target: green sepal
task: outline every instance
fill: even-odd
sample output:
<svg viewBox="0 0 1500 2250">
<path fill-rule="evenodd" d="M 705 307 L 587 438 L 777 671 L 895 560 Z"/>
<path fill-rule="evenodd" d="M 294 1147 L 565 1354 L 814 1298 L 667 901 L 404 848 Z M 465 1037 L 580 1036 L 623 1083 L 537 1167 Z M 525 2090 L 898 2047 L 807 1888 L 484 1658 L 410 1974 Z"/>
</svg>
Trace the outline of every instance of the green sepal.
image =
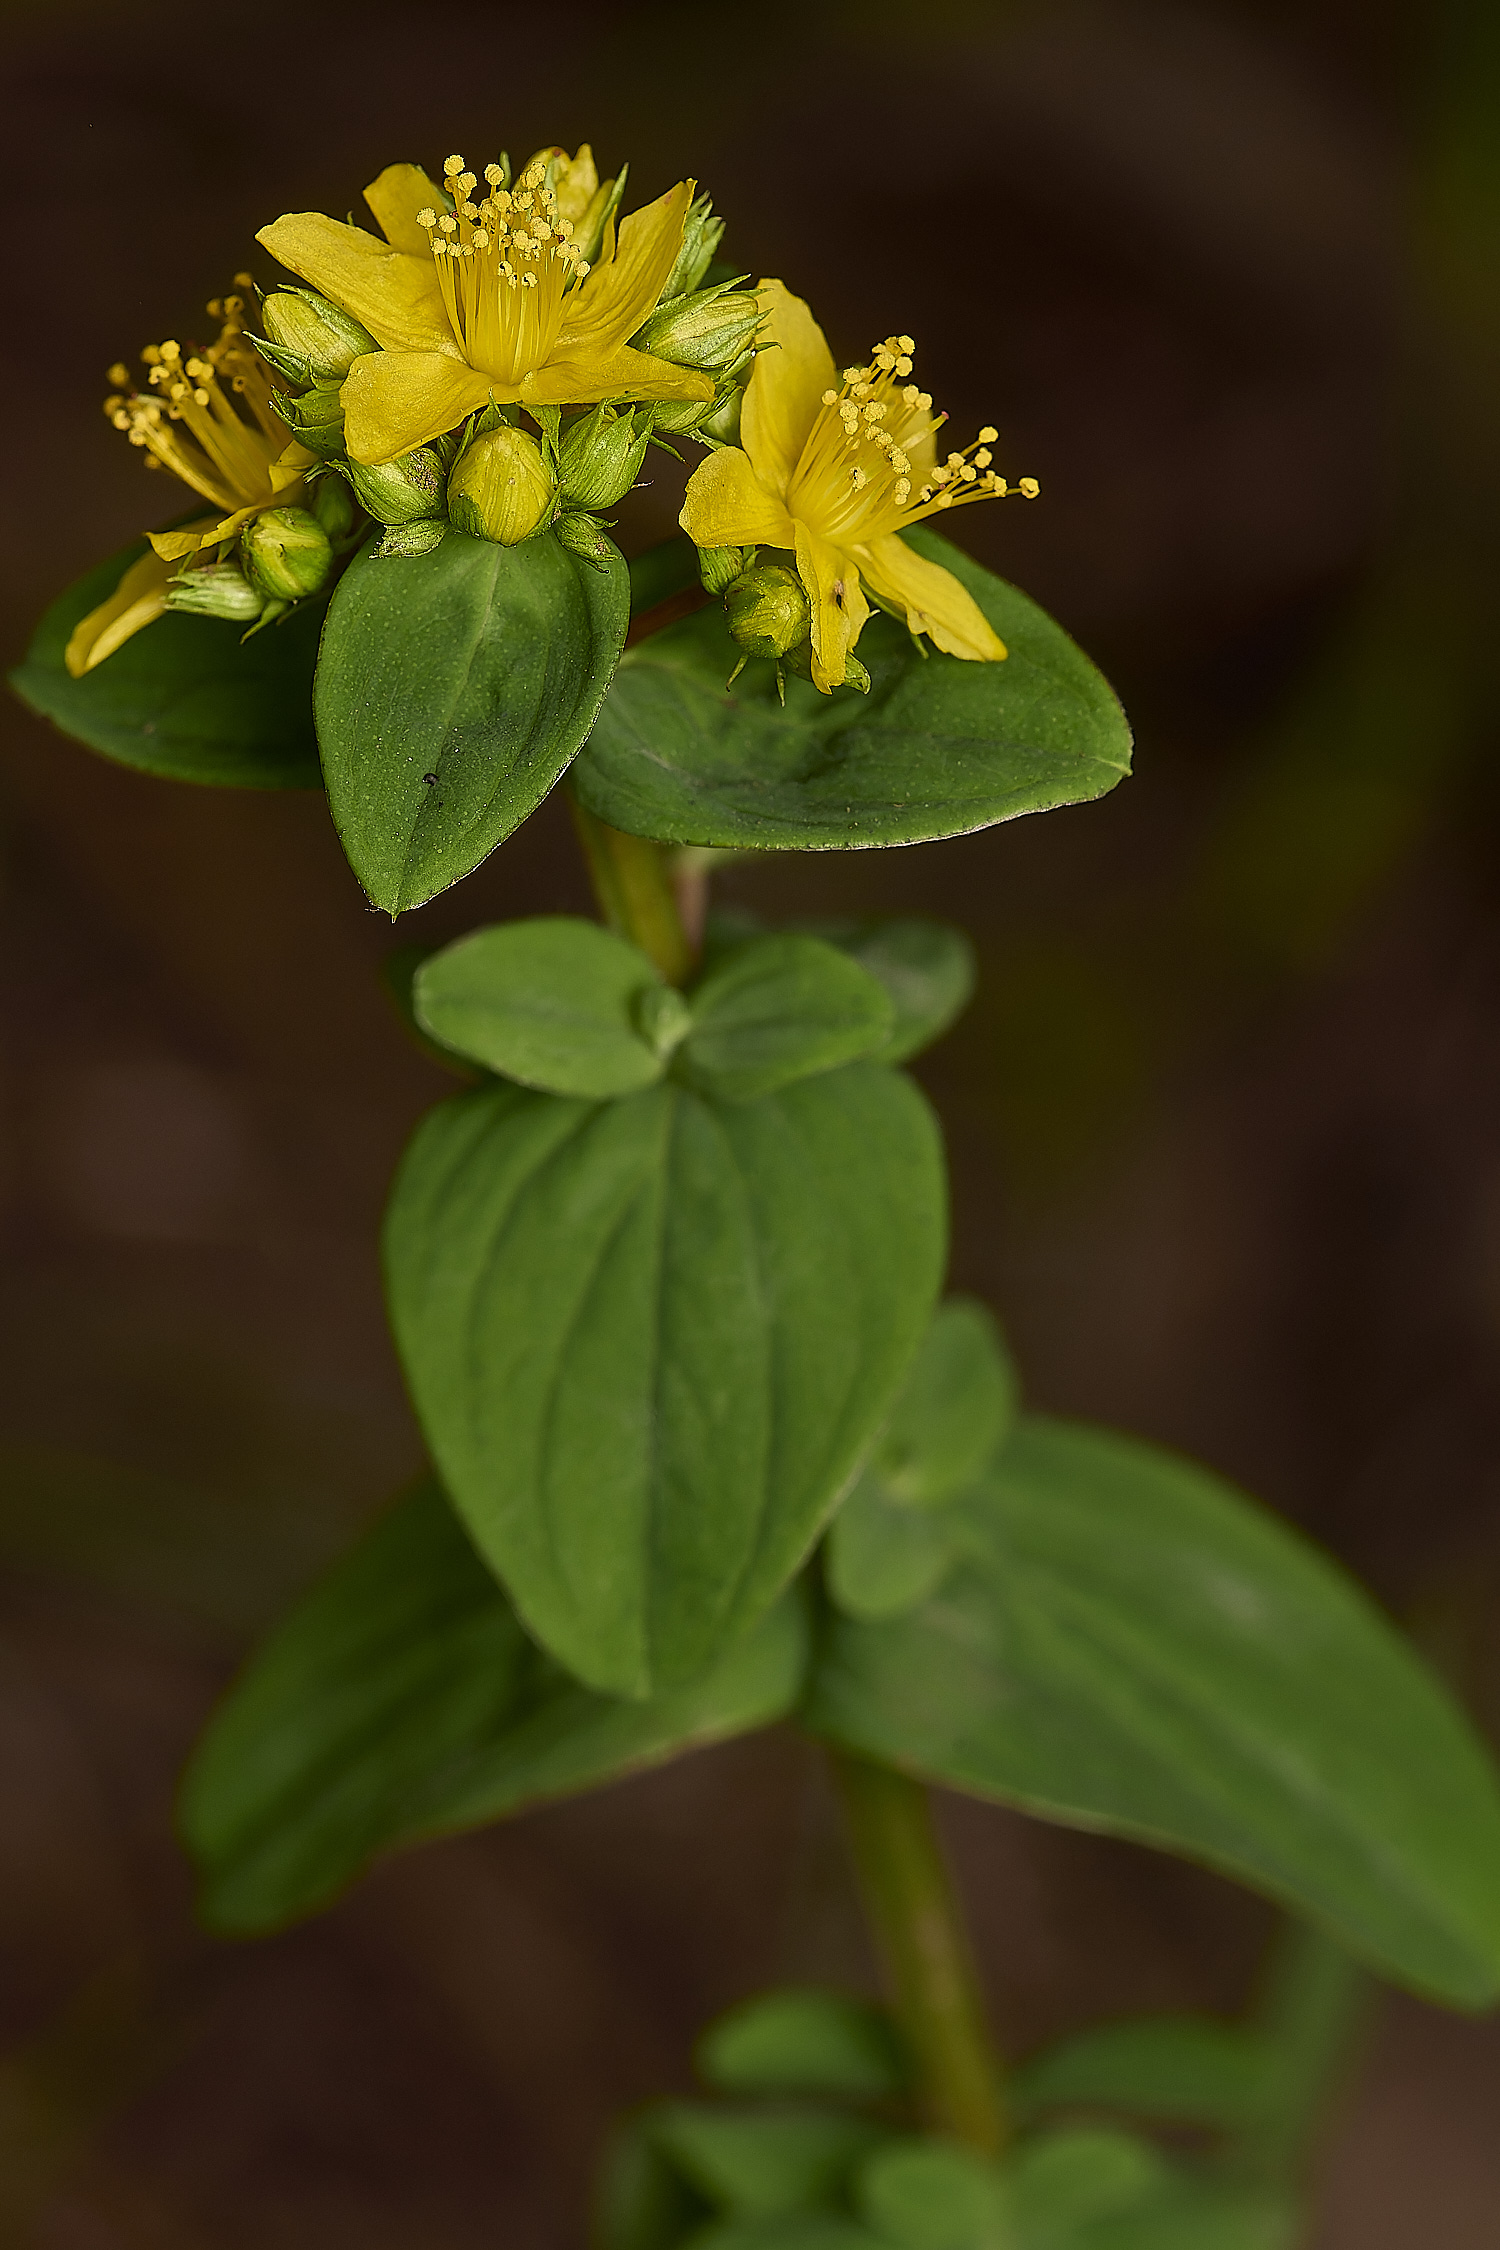
<svg viewBox="0 0 1500 2250">
<path fill-rule="evenodd" d="M 532 812 L 568 767 L 594 718 L 623 644 L 628 621 L 627 572 L 620 557 L 604 573 L 586 567 L 545 536 L 511 549 L 452 530 L 438 548 L 390 567 L 375 560 L 373 537 L 349 566 L 330 603 L 314 691 L 318 736 L 333 816 L 353 868 L 373 903 L 394 915 L 425 902 L 470 872 Z"/>
<path fill-rule="evenodd" d="M 1464 1716 L 1359 1587 L 1305 1541 L 1208 1472 L 1155 1448 L 1090 1429 L 1026 1417 L 980 1486 L 950 1504 L 964 1526 L 964 1554 L 932 1600 L 885 1623 L 834 1617 L 809 1699 L 809 1726 L 861 1753 L 1065 1823 L 1122 1834 L 1208 1863 L 1285 1902 L 1392 1980 L 1464 2008 L 1500 1999 L 1500 1797 L 1493 1766 Z"/>
<path fill-rule="evenodd" d="M 935 652 L 924 662 L 903 626 L 882 615 L 869 620 L 857 652 L 872 677 L 871 692 L 821 695 L 810 682 L 788 678 L 782 707 L 770 667 L 755 667 L 725 691 L 738 654 L 720 610 L 705 610 L 641 642 L 622 664 L 574 779 L 588 809 L 617 828 L 682 844 L 804 850 L 907 844 L 965 833 L 1026 813 L 1091 799 L 1111 789 L 1129 768 L 1130 733 L 1112 690 L 1061 629 L 1027 598 L 919 524 L 906 536 L 914 550 L 949 569 L 973 595 L 1010 650 L 1004 662 L 969 662 Z"/>
<path fill-rule="evenodd" d="M 141 539 L 87 573 L 46 611 L 24 660 L 8 677 L 23 703 L 84 745 L 120 763 L 162 778 L 259 789 L 318 788 L 320 781 L 313 730 L 312 679 L 327 598 L 298 605 L 283 630 L 244 641 L 242 625 L 216 618 L 168 612 L 144 628 L 81 679 L 67 673 L 63 655 L 76 625 L 113 594 L 124 572 L 149 551 Z"/>
<path fill-rule="evenodd" d="M 378 1851 L 490 1822 L 534 1802 L 581 1790 L 775 1719 L 794 1702 L 805 1661 L 806 1631 L 799 1600 L 791 1594 L 706 1677 L 666 1698 L 625 1703 L 589 1693 L 537 1650 L 437 1488 L 424 1485 L 384 1519 L 304 1599 L 257 1653 L 222 1703 L 197 1747 L 183 1784 L 179 1827 L 200 1875 L 200 1913 L 212 1928 L 244 1935 L 273 1928 L 326 1906 Z"/>
<path fill-rule="evenodd" d="M 911 1081 L 878 1066 L 850 1064 L 753 1103 L 720 1106 L 670 1082 L 601 1106 L 499 1086 L 447 1101 L 421 1124 L 397 1176 L 385 1234 L 391 1316 L 412 1396 L 447 1489 L 534 1633 L 580 1676 L 606 1692 L 642 1695 L 695 1675 L 753 1623 L 798 1568 L 888 1408 L 929 1317 L 945 1250 L 941 1145 L 931 1114 Z"/>
</svg>

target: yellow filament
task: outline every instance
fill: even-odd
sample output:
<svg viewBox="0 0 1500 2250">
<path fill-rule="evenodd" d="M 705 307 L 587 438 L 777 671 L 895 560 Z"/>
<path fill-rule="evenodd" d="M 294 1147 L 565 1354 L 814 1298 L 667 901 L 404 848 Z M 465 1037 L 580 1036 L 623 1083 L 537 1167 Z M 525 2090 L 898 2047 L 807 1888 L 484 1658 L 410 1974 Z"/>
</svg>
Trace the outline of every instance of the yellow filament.
<svg viewBox="0 0 1500 2250">
<path fill-rule="evenodd" d="M 1014 488 L 991 467 L 996 429 L 986 424 L 973 445 L 938 464 L 934 440 L 946 417 L 932 411 L 932 397 L 910 380 L 916 346 L 911 335 L 889 336 L 874 348 L 868 365 L 844 368 L 841 387 L 827 389 L 785 498 L 792 514 L 814 524 L 825 538 L 854 547 L 885 536 L 936 511 L 975 500 L 1004 497 L 1017 488 L 1027 497 L 1037 496 L 1036 480 L 1026 477 Z"/>
<path fill-rule="evenodd" d="M 573 239 L 573 222 L 560 216 L 545 160 L 533 160 L 512 191 L 505 188 L 499 166 L 487 166 L 484 177 L 489 191 L 477 204 L 472 197 L 479 180 L 458 155 L 445 163 L 445 185 L 454 207 L 451 215 L 424 208 L 416 217 L 428 235 L 450 324 L 470 364 L 510 385 L 546 364 L 563 324 L 565 293 L 591 270 Z"/>
<path fill-rule="evenodd" d="M 225 511 L 271 504 L 276 497 L 270 469 L 290 442 L 291 432 L 274 410 L 274 389 L 267 366 L 244 340 L 241 296 L 213 301 L 208 310 L 223 323 L 216 341 L 204 349 L 185 352 L 175 339 L 145 348 L 141 356 L 148 368 L 148 392 L 124 391 L 129 372 L 120 363 L 109 369 L 109 381 L 120 388 L 104 402 L 107 416 L 134 444 L 147 450 L 151 465 L 163 467 Z"/>
</svg>

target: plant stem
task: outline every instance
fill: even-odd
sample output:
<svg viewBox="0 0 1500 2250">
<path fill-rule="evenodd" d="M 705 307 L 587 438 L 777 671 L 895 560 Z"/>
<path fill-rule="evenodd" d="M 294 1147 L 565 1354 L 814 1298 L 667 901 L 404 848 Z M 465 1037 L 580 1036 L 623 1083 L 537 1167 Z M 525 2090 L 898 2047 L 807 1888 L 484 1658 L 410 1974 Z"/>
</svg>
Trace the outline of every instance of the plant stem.
<svg viewBox="0 0 1500 2250">
<path fill-rule="evenodd" d="M 694 967 L 694 950 L 684 926 L 666 852 L 658 843 L 613 829 L 593 815 L 569 789 L 569 801 L 599 907 L 607 924 L 646 953 L 670 984 L 683 985 Z"/>
<path fill-rule="evenodd" d="M 1008 2137 L 999 2064 L 989 2035 L 968 1937 L 937 1837 L 927 1789 L 893 1769 L 844 1752 L 832 1752 L 831 1761 L 841 1797 L 859 1883 L 902 2026 L 917 2067 L 921 2105 L 931 2127 L 987 2155 L 996 2155 Z"/>
</svg>

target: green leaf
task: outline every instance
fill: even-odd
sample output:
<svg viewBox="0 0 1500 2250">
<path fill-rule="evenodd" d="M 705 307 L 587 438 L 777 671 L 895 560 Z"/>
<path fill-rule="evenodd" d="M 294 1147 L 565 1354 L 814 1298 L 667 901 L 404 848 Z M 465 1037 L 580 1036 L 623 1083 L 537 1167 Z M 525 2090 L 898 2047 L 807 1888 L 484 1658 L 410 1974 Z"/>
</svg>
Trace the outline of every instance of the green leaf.
<svg viewBox="0 0 1500 2250">
<path fill-rule="evenodd" d="M 753 2220 L 731 2220 L 691 2236 L 689 2250 L 890 2250 L 887 2243 L 850 2219 L 834 2213 L 800 2213 Z"/>
<path fill-rule="evenodd" d="M 1006 2184 L 996 2166 L 968 2150 L 937 2139 L 912 2137 L 888 2140 L 862 2166 L 856 2188 L 857 2209 L 875 2234 L 903 2250 L 1014 2250 Z"/>
<path fill-rule="evenodd" d="M 940 1038 L 969 1002 L 975 983 L 974 950 L 965 933 L 951 925 L 913 916 L 814 927 L 813 932 L 838 945 L 887 988 L 893 1004 L 894 1020 L 890 1043 L 878 1052 L 879 1061 L 901 1063 Z"/>
<path fill-rule="evenodd" d="M 638 1008 L 644 995 L 661 990 L 662 977 L 644 953 L 600 925 L 567 917 L 544 917 L 489 927 L 470 934 L 428 958 L 415 973 L 412 1008 L 418 1026 L 439 1043 L 519 1083 L 554 1093 L 603 1099 L 638 1090 L 661 1077 L 665 1062 L 640 1034 Z"/>
<path fill-rule="evenodd" d="M 345 573 L 330 604 L 315 686 L 317 732 L 333 816 L 352 866 L 372 901 L 393 915 L 423 903 L 468 874 L 533 811 L 568 766 L 591 726 L 621 651 L 629 618 L 626 566 L 613 549 L 606 570 L 584 564 L 546 531 L 512 548 L 450 531 L 440 546 L 423 556 L 379 561 L 369 541 Z"/>
<path fill-rule="evenodd" d="M 888 1047 L 895 1018 L 886 988 L 847 954 L 810 936 L 783 935 L 751 939 L 706 975 L 690 997 L 691 1026 L 678 1058 L 677 1071 L 689 1083 L 727 1103 L 753 1100 Z"/>
<path fill-rule="evenodd" d="M 853 1617 L 886 1619 L 924 1600 L 936 1590 L 959 1555 L 961 1526 L 941 1506 L 976 1478 L 1012 1428 L 1019 1401 L 1015 1375 L 991 1314 L 975 1300 L 955 1297 L 939 1308 L 903 1388 L 885 1433 L 831 1528 L 828 1545 L 829 1590 L 838 1606 Z"/>
<path fill-rule="evenodd" d="M 426 1486 L 399 1505 L 307 1596 L 253 1658 L 200 1740 L 182 1789 L 180 1828 L 202 1878 L 201 1912 L 212 1928 L 241 1932 L 268 1930 L 327 1904 L 378 1850 L 491 1821 L 536 1800 L 567 1794 L 776 1719 L 795 1699 L 805 1660 L 805 1623 L 790 1596 L 705 1679 L 656 1701 L 626 1703 L 588 1693 L 537 1651 L 436 1487 Z"/>
<path fill-rule="evenodd" d="M 1204 1470 L 1155 1448 L 1086 1428 L 1026 1419 L 979 1492 L 960 1500 L 970 1551 L 931 1602 L 886 1624 L 834 1619 L 810 1699 L 809 1724 L 860 1752 L 1064 1822 L 1129 1835 L 1210 1863 L 1291 1904 L 1395 1980 L 1459 2006 L 1484 2007 L 1500 1996 L 1500 1802 L 1493 1767 L 1463 1716 L 1364 1592 L 1303 1539 Z"/>
<path fill-rule="evenodd" d="M 913 1084 L 880 1066 L 854 1064 L 755 1103 L 722 1108 L 670 1083 L 601 1107 L 497 1086 L 448 1101 L 420 1125 L 399 1173 L 386 1228 L 386 1264 L 393 1325 L 417 1410 L 449 1492 L 534 1633 L 581 1677 L 609 1693 L 640 1694 L 691 1677 L 755 1619 L 797 1569 L 888 1406 L 927 1320 L 944 1256 L 944 1192 L 938 1128 Z"/>
<path fill-rule="evenodd" d="M 813 2110 L 738 2110 L 691 2103 L 668 2103 L 648 2113 L 642 2121 L 651 2138 L 693 2188 L 731 2217 L 760 2218 L 832 2204 L 838 2197 L 854 2164 L 885 2137 L 880 2127 L 845 2112 Z"/>
<path fill-rule="evenodd" d="M 712 2214 L 712 2204 L 691 2189 L 652 2140 L 639 2115 L 615 2130 L 605 2151 L 595 2198 L 594 2221 L 589 2237 L 596 2250 L 673 2250 L 695 2237 Z"/>
<path fill-rule="evenodd" d="M 124 571 L 148 552 L 145 539 L 134 542 L 77 582 L 45 612 L 24 662 L 9 677 L 22 701 L 75 739 L 118 762 L 163 778 L 251 788 L 319 788 L 320 781 L 312 714 L 312 678 L 326 602 L 301 603 L 281 622 L 245 640 L 238 624 L 202 616 L 168 613 L 134 635 L 92 671 L 75 681 L 66 670 L 63 653 L 77 623 L 112 595 Z"/>
<path fill-rule="evenodd" d="M 921 526 L 907 535 L 913 548 L 947 567 L 971 591 L 1010 649 L 1004 663 L 967 662 L 938 653 L 920 657 L 904 627 L 884 615 L 870 619 L 858 648 L 874 682 L 868 697 L 846 689 L 824 697 L 809 682 L 788 678 L 783 709 L 769 664 L 753 664 L 728 691 L 724 685 L 739 655 L 718 604 L 641 642 L 623 661 L 574 777 L 588 809 L 617 828 L 681 844 L 806 850 L 906 844 L 969 832 L 1011 817 L 1100 796 L 1129 770 L 1130 732 L 1109 686 L 1058 626 L 1028 599 Z"/>
<path fill-rule="evenodd" d="M 717 2091 L 734 2094 L 806 2094 L 860 2101 L 890 2098 L 906 2089 L 909 2073 L 899 2039 L 886 2011 L 845 1995 L 818 1990 L 794 1988 L 774 1991 L 742 2003 L 711 2025 L 699 2041 L 696 2059 L 700 2077 Z"/>
<path fill-rule="evenodd" d="M 1100 2024 L 1062 2041 L 1019 2067 L 1012 2079 L 1013 2099 L 1024 2113 L 1057 2108 L 1107 2108 L 1156 2119 L 1234 2130 L 1259 2117 L 1266 2104 L 1273 2062 L 1266 2040 L 1254 2029 L 1206 2016 L 1162 2016 Z"/>
</svg>

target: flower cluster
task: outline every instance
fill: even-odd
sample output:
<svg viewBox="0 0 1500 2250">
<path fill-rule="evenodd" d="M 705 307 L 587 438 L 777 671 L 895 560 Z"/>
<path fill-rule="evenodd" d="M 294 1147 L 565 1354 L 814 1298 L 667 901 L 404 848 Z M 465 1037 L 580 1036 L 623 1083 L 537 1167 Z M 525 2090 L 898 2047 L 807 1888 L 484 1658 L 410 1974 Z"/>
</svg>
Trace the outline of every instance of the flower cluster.
<svg viewBox="0 0 1500 2250">
<path fill-rule="evenodd" d="M 600 553 L 599 515 L 634 485 L 648 445 L 691 435 L 708 453 L 689 481 L 681 522 L 701 551 L 704 585 L 727 595 L 731 624 L 747 650 L 786 659 L 824 690 L 869 682 L 853 653 L 873 599 L 953 656 L 1002 659 L 1005 649 L 954 575 L 907 544 L 902 532 L 925 516 L 974 500 L 1037 492 L 1030 478 L 1011 487 L 993 465 L 994 430 L 938 458 L 943 417 L 913 378 L 914 339 L 892 334 L 861 364 L 838 370 L 808 307 L 776 280 L 753 287 L 714 263 L 724 226 L 690 180 L 621 218 L 625 173 L 601 181 L 588 145 L 541 150 L 514 174 L 504 155 L 478 169 L 451 154 L 438 183 L 416 164 L 390 165 L 364 192 L 378 232 L 312 211 L 280 217 L 256 238 L 300 283 L 257 294 L 262 334 L 245 329 L 245 293 L 209 307 L 222 325 L 208 346 L 149 346 L 143 388 L 116 367 L 106 411 L 131 442 L 211 504 L 214 513 L 156 535 L 110 599 L 76 629 L 68 666 L 81 674 L 169 607 L 261 624 L 324 586 L 369 519 L 384 532 L 377 553 L 406 558 L 430 551 L 452 530 L 513 545 L 547 527 L 586 560 Z M 759 548 L 781 550 L 784 562 L 756 565 Z M 777 625 L 753 622 L 770 598 Z"/>
</svg>

